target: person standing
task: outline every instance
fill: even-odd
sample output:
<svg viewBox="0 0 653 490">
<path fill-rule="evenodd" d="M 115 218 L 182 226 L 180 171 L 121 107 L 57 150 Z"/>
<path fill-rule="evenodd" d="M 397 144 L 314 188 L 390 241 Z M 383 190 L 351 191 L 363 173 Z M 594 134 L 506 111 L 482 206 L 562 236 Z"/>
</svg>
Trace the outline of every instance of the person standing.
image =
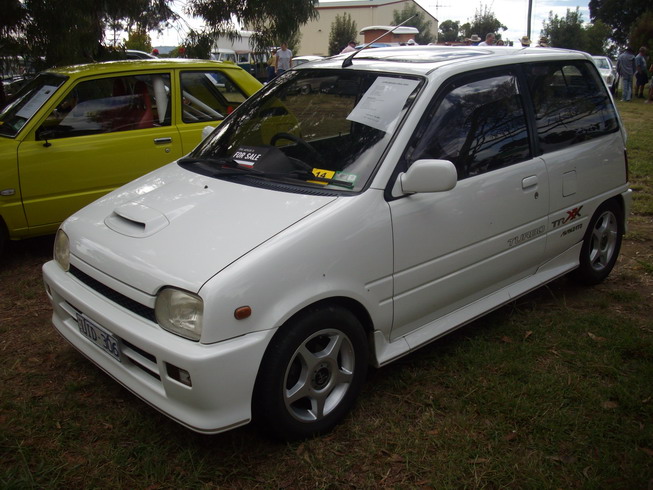
<svg viewBox="0 0 653 490">
<path fill-rule="evenodd" d="M 352 40 L 348 44 L 340 53 L 341 54 L 352 52 L 356 51 L 356 42 Z"/>
<path fill-rule="evenodd" d="M 648 50 L 644 47 L 640 47 L 638 55 L 635 58 L 635 76 L 636 80 L 635 91 L 635 96 L 639 98 L 645 98 L 644 93 L 644 87 L 648 81 L 647 62 L 646 55 Z"/>
<path fill-rule="evenodd" d="M 635 57 L 631 47 L 627 47 L 625 51 L 617 58 L 617 71 L 622 80 L 622 101 L 629 101 L 632 99 L 633 77 L 635 70 Z"/>
<path fill-rule="evenodd" d="M 494 33 L 487 33 L 486 36 L 485 41 L 478 44 L 480 46 L 491 46 L 495 44 L 495 39 L 496 37 Z"/>
<path fill-rule="evenodd" d="M 293 56 L 292 51 L 288 49 L 287 43 L 281 43 L 281 48 L 277 51 L 275 59 L 275 69 L 277 76 L 281 74 L 290 69 L 291 65 L 291 60 Z"/>
<path fill-rule="evenodd" d="M 267 83 L 271 82 L 274 78 L 276 74 L 275 61 L 276 63 L 276 52 L 277 50 L 273 48 L 272 50 L 271 48 L 271 53 L 267 63 L 267 76 L 266 83 Z"/>
<path fill-rule="evenodd" d="M 474 46 L 478 46 L 481 40 L 481 39 L 477 34 L 473 34 L 469 40 L 471 45 Z"/>
</svg>

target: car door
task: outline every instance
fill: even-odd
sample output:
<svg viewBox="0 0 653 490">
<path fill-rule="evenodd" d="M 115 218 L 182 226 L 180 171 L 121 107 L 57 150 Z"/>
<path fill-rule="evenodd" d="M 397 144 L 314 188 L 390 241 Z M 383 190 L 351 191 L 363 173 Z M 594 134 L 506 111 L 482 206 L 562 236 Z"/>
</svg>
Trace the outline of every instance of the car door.
<svg viewBox="0 0 653 490">
<path fill-rule="evenodd" d="M 117 76 L 87 79 L 76 84 L 62 97 L 53 111 L 47 115 L 32 133 L 25 138 L 18 148 L 18 164 L 24 209 L 29 228 L 48 226 L 59 223 L 72 213 L 117 187 L 168 163 L 182 155 L 181 143 L 176 127 L 171 124 L 170 73 Z"/>
<path fill-rule="evenodd" d="M 600 76 L 589 61 L 570 60 L 530 63 L 525 68 L 526 79 L 532 96 L 537 140 L 550 177 L 550 229 L 547 244 L 547 257 L 554 257 L 582 240 L 595 207 L 627 181 L 623 139 L 619 129 L 618 116 Z M 614 162 L 624 162 L 621 166 Z"/>
<path fill-rule="evenodd" d="M 390 200 L 394 242 L 394 307 L 393 340 L 471 303 L 535 272 L 543 257 L 548 207 L 548 177 L 544 162 L 539 158 L 533 158 L 518 76 L 511 68 L 479 73 L 454 78 L 440 90 L 432 107 L 427 110 L 405 153 L 402 166 L 421 159 L 444 159 L 455 163 L 459 180 L 452 191 L 409 195 Z M 441 333 L 455 325 L 440 325 Z M 431 338 L 439 332 L 430 332 Z"/>
</svg>

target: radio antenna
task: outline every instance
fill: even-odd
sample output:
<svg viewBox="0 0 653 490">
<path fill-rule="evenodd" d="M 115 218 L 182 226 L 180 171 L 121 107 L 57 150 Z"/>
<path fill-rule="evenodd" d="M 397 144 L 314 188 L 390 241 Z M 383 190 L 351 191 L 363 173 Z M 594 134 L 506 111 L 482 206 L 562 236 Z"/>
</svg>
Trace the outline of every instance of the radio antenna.
<svg viewBox="0 0 653 490">
<path fill-rule="evenodd" d="M 416 13 L 399 24 L 391 29 L 385 32 L 372 41 L 366 44 L 358 50 L 354 52 L 343 61 L 342 68 L 343 68 L 353 65 L 353 59 L 358 53 L 367 48 L 383 37 L 393 32 L 398 28 L 402 26 L 415 17 L 419 14 Z"/>
</svg>

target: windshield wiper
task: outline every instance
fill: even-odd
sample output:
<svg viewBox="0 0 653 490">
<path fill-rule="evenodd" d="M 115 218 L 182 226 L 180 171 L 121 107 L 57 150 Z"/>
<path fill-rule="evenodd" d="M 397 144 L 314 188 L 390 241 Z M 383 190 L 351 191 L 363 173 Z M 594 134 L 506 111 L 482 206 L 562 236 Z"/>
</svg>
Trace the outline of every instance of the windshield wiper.
<svg viewBox="0 0 653 490">
<path fill-rule="evenodd" d="M 331 185 L 338 186 L 350 189 L 354 187 L 354 183 L 343 180 L 333 178 L 321 177 L 315 175 L 311 172 L 307 170 L 296 170 L 287 173 L 286 175 L 309 181 L 324 183 Z"/>
<path fill-rule="evenodd" d="M 344 180 L 317 176 L 307 169 L 298 169 L 287 172 L 266 172 L 250 167 L 241 165 L 234 159 L 230 157 L 208 158 L 185 157 L 178 160 L 178 164 L 184 168 L 193 166 L 195 170 L 204 175 L 210 176 L 249 175 L 254 175 L 265 179 L 284 178 L 291 178 L 322 183 L 329 185 L 337 186 L 352 189 L 354 184 Z"/>
<path fill-rule="evenodd" d="M 206 174 L 213 175 L 219 174 L 223 175 L 252 174 L 263 175 L 261 171 L 248 166 L 243 166 L 237 161 L 231 157 L 207 158 L 185 157 L 178 160 L 178 164 L 185 168 L 191 166 L 196 166 Z"/>
</svg>

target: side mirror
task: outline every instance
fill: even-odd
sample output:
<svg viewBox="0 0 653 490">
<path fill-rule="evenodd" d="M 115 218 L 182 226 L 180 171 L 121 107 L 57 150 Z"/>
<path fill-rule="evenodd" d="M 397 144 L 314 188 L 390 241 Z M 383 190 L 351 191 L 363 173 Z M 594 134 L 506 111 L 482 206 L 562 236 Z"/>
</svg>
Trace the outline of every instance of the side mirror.
<svg viewBox="0 0 653 490">
<path fill-rule="evenodd" d="M 216 128 L 213 126 L 208 125 L 210 126 L 206 126 L 203 128 L 201 136 L 202 136 L 202 140 L 206 139 L 213 131 Z"/>
<path fill-rule="evenodd" d="M 399 179 L 402 192 L 407 194 L 418 193 L 443 192 L 448 191 L 454 188 L 457 182 L 457 172 L 453 162 L 446 160 L 425 159 L 416 161 L 411 165 L 407 172 L 400 174 Z"/>
</svg>

